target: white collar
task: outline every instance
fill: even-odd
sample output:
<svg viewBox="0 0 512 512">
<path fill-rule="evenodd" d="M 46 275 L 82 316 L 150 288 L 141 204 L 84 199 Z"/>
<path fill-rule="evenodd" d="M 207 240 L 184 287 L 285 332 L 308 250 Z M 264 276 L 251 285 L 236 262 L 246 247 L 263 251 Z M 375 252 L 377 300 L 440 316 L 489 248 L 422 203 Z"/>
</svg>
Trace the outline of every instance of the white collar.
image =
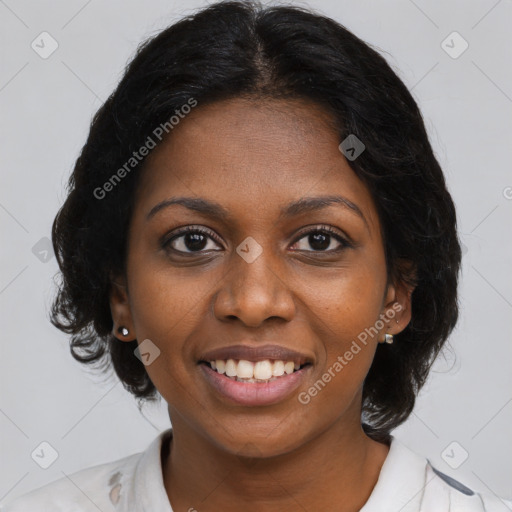
<svg viewBox="0 0 512 512">
<path fill-rule="evenodd" d="M 381 512 L 385 510 L 394 510 L 403 512 L 420 510 L 420 503 L 422 502 L 426 484 L 427 460 L 411 450 L 391 435 L 390 449 L 380 471 L 378 480 L 368 500 L 359 512 Z M 445 509 L 441 507 L 440 511 Z"/>
<path fill-rule="evenodd" d="M 359 512 L 381 512 L 385 510 L 400 510 L 404 512 L 415 510 L 419 510 L 426 484 L 426 477 L 428 461 L 405 446 L 391 435 L 390 450 L 381 468 L 378 480 L 369 499 Z M 161 459 L 162 444 L 165 438 L 172 435 L 170 427 L 155 438 L 138 460 L 132 475 L 133 480 L 128 486 L 129 492 L 123 494 L 118 505 L 118 511 L 123 512 L 130 512 L 134 510 L 142 512 L 173 512 L 164 486 Z"/>
<path fill-rule="evenodd" d="M 128 485 L 129 492 L 122 495 L 117 508 L 120 512 L 132 512 L 136 510 L 139 512 L 173 512 L 167 494 L 164 484 L 161 457 L 162 444 L 165 438 L 172 435 L 172 430 L 170 427 L 154 439 L 138 460 L 131 477 L 132 481 Z"/>
</svg>

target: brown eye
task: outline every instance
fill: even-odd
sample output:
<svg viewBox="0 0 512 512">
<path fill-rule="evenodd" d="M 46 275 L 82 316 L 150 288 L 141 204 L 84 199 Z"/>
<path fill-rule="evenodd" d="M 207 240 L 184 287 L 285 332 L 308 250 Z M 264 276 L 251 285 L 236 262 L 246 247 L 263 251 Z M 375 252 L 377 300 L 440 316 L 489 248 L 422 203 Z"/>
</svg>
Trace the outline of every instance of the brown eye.
<svg viewBox="0 0 512 512">
<path fill-rule="evenodd" d="M 215 249 L 216 244 L 208 243 L 213 241 L 214 236 L 210 231 L 203 228 L 193 227 L 190 226 L 175 234 L 162 245 L 166 248 L 169 248 L 176 252 L 192 254 Z"/>
<path fill-rule="evenodd" d="M 338 232 L 327 226 L 323 227 L 318 227 L 302 235 L 302 237 L 294 244 L 298 244 L 301 240 L 305 240 L 302 247 L 300 247 L 296 250 L 303 250 L 309 252 L 338 252 L 351 245 L 338 233 Z M 313 249 L 311 250 L 307 249 L 307 244 Z"/>
</svg>

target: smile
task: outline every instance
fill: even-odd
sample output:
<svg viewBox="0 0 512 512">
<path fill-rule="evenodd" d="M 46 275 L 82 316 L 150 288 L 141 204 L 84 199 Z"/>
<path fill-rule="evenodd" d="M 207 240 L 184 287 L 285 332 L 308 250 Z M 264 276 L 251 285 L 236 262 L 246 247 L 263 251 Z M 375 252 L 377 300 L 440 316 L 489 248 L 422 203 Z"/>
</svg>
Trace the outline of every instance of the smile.
<svg viewBox="0 0 512 512">
<path fill-rule="evenodd" d="M 268 359 L 254 362 L 242 359 L 237 361 L 233 359 L 223 360 L 209 361 L 210 367 L 218 373 L 226 376 L 234 380 L 251 383 L 258 382 L 268 382 L 276 379 L 284 375 L 288 375 L 300 369 L 300 365 L 291 361 L 276 360 L 272 361 Z"/>
<path fill-rule="evenodd" d="M 210 387 L 230 403 L 247 406 L 257 406 L 270 405 L 283 400 L 299 387 L 312 365 L 308 363 L 301 365 L 292 361 L 274 360 L 276 361 L 266 360 L 254 362 L 247 360 L 239 360 L 230 359 L 226 360 L 217 360 L 208 362 L 202 361 L 200 366 L 202 373 Z"/>
</svg>

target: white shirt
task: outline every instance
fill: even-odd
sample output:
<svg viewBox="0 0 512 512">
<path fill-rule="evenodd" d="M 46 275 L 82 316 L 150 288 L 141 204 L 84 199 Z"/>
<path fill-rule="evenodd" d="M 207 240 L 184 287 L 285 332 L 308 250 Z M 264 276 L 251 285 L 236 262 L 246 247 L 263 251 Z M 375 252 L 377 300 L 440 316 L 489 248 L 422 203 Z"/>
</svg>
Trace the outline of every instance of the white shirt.
<svg viewBox="0 0 512 512">
<path fill-rule="evenodd" d="M 171 428 L 157 436 L 144 452 L 134 454 L 118 460 L 81 470 L 30 492 L 0 507 L 0 512 L 99 512 L 173 512 L 164 486 L 161 459 L 162 441 L 171 437 Z M 511 512 L 512 501 L 502 500 L 494 495 L 475 492 L 432 467 L 430 462 L 409 449 L 391 435 L 390 450 L 380 472 L 379 477 L 370 497 L 359 512 Z M 200 504 L 195 504 L 196 509 L 200 510 Z"/>
</svg>

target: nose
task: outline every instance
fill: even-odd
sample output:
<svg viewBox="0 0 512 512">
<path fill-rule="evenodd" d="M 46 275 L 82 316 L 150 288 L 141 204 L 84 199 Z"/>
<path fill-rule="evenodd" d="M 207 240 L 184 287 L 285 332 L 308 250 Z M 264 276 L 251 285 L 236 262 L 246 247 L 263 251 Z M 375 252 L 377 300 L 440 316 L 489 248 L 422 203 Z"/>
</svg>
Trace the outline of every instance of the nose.
<svg viewBox="0 0 512 512">
<path fill-rule="evenodd" d="M 213 304 L 214 316 L 221 321 L 238 319 L 247 327 L 258 327 L 263 324 L 266 319 L 279 318 L 289 322 L 295 314 L 295 303 L 283 272 L 279 272 L 278 265 L 264 250 L 256 260 L 250 263 L 246 261 L 236 253 L 233 254 L 233 260 L 228 271 L 222 280 L 220 290 L 214 295 Z"/>
</svg>

